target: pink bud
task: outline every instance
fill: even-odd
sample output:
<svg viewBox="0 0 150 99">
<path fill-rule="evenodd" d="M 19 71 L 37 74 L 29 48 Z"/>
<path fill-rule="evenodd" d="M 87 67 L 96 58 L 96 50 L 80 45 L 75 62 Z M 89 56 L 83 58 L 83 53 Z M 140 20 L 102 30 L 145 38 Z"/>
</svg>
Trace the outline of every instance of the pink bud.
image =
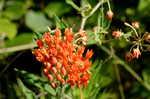
<svg viewBox="0 0 150 99">
<path fill-rule="evenodd" d="M 61 73 L 64 75 L 66 75 L 66 71 L 64 67 L 62 67 Z"/>
<path fill-rule="evenodd" d="M 55 83 L 51 83 L 51 87 L 54 88 L 58 87 L 57 86 Z"/>
<path fill-rule="evenodd" d="M 132 53 L 133 57 L 134 58 L 138 59 L 139 57 L 140 55 L 141 57 L 141 53 L 139 49 L 140 48 L 134 48 Z"/>
<path fill-rule="evenodd" d="M 63 80 L 62 79 L 62 78 L 60 74 L 59 74 L 57 75 L 56 76 L 59 81 Z"/>
<path fill-rule="evenodd" d="M 112 19 L 114 15 L 112 11 L 110 9 L 108 12 L 107 10 L 106 17 L 107 19 L 111 20 Z"/>
<path fill-rule="evenodd" d="M 48 74 L 47 76 L 51 82 L 52 81 L 54 80 L 54 79 L 52 75 L 50 74 Z"/>
<path fill-rule="evenodd" d="M 40 40 L 36 40 L 36 42 L 39 48 L 42 48 L 43 46 L 43 42 Z"/>
<path fill-rule="evenodd" d="M 53 72 L 56 76 L 57 72 L 57 71 L 55 67 L 52 67 L 51 72 L 52 70 L 52 74 Z"/>
<path fill-rule="evenodd" d="M 43 72 L 45 75 L 48 75 L 49 73 L 47 69 L 44 69 Z"/>
<path fill-rule="evenodd" d="M 117 37 L 117 38 L 122 36 L 124 34 L 120 31 L 113 31 L 112 34 L 113 37 Z"/>
</svg>

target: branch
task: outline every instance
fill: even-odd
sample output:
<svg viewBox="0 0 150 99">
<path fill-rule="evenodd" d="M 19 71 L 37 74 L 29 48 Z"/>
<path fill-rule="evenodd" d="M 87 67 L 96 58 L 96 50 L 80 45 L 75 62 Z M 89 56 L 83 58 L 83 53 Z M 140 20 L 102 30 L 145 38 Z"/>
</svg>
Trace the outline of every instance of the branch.
<svg viewBox="0 0 150 99">
<path fill-rule="evenodd" d="M 102 4 L 106 2 L 106 0 L 102 0 L 97 3 L 97 4 L 89 14 L 89 15 L 86 16 L 82 18 L 80 29 L 83 30 L 87 19 L 93 15 Z"/>
<path fill-rule="evenodd" d="M 13 52 L 24 50 L 31 49 L 35 47 L 37 45 L 34 43 L 28 43 L 30 44 L 26 44 L 12 47 L 8 48 L 1 48 L 0 50 L 0 54 L 8 53 Z"/>
<path fill-rule="evenodd" d="M 149 91 L 150 91 L 150 87 L 148 83 L 144 82 L 140 76 L 127 64 L 117 56 L 113 53 L 110 52 L 112 51 L 108 51 L 110 50 L 105 47 L 105 46 L 98 44 L 100 48 L 108 54 L 110 55 L 111 53 L 112 55 L 112 57 L 119 62 L 117 63 L 119 64 L 125 68 L 135 79 L 139 82 Z"/>
</svg>

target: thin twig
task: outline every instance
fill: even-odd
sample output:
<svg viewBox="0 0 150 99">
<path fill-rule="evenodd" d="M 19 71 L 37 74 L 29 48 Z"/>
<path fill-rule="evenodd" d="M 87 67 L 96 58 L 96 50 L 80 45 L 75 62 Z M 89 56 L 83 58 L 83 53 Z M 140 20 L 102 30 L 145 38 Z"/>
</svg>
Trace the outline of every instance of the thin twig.
<svg viewBox="0 0 150 99">
<path fill-rule="evenodd" d="M 128 23 L 126 21 L 124 24 L 129 27 L 133 30 L 137 37 L 139 37 L 139 36 L 135 28 Z"/>
<path fill-rule="evenodd" d="M 125 97 L 122 84 L 121 85 L 121 80 L 118 66 L 116 65 L 114 65 L 115 72 L 116 74 L 116 78 L 119 85 L 118 85 L 121 97 L 121 99 L 125 99 Z"/>
<path fill-rule="evenodd" d="M 89 15 L 83 17 L 81 23 L 80 29 L 83 30 L 86 22 L 88 18 L 92 16 L 102 4 L 106 2 L 106 0 L 102 0 L 97 3 L 97 4 L 89 14 Z"/>
<path fill-rule="evenodd" d="M 142 79 L 131 67 L 122 60 L 117 56 L 113 53 L 112 56 L 116 61 L 117 59 L 118 64 L 119 64 L 125 68 L 135 79 L 143 85 L 146 89 L 150 91 L 150 85 L 142 80 Z M 109 50 L 110 49 L 108 49 L 104 46 L 103 45 L 99 45 L 100 48 L 108 54 L 110 55 L 111 54 Z"/>
<path fill-rule="evenodd" d="M 0 78 L 2 76 L 4 72 L 8 69 L 13 62 L 25 52 L 21 52 L 17 54 L 11 61 L 10 63 L 9 61 L 9 65 L 8 63 L 0 73 Z"/>
<path fill-rule="evenodd" d="M 24 50 L 31 49 L 35 47 L 37 45 L 34 43 L 28 43 L 30 44 L 18 45 L 20 46 L 15 46 L 8 48 L 1 48 L 0 50 L 0 54 L 3 54 L 13 52 Z"/>
</svg>

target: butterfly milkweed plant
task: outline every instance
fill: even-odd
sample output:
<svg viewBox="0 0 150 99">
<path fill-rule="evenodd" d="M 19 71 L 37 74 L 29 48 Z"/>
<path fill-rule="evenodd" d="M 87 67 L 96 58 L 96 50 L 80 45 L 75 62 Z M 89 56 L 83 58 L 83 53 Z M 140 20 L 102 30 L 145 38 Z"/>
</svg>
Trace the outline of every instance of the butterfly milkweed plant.
<svg viewBox="0 0 150 99">
<path fill-rule="evenodd" d="M 149 9 L 150 2 L 147 0 L 138 0 L 133 2 L 133 0 L 58 0 L 42 0 L 38 1 L 32 0 L 0 0 L 0 70 L 0 99 L 150 99 L 150 67 L 149 63 L 150 59 L 150 30 L 148 26 L 150 22 Z"/>
</svg>

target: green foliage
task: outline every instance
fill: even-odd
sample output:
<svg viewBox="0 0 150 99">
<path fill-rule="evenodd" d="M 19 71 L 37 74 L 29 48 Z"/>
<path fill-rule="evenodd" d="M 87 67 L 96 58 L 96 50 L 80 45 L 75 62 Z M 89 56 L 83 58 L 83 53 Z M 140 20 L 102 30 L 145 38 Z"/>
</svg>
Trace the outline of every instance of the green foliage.
<svg viewBox="0 0 150 99">
<path fill-rule="evenodd" d="M 6 40 L 5 44 L 7 44 L 5 45 L 9 47 L 12 46 L 20 45 L 30 43 L 33 41 L 33 34 L 29 33 L 23 33 L 19 35 L 13 39 L 9 40 Z"/>
<path fill-rule="evenodd" d="M 54 18 L 56 24 L 56 28 L 60 29 L 64 29 L 68 27 L 63 21 L 59 19 L 59 17 L 55 15 Z"/>
<path fill-rule="evenodd" d="M 28 99 L 34 99 L 35 97 L 34 93 L 28 88 L 24 85 L 22 81 L 18 78 L 17 80 L 18 86 L 19 84 L 19 87 L 23 93 L 24 96 Z"/>
<path fill-rule="evenodd" d="M 41 78 L 40 76 L 34 74 L 21 70 L 15 69 L 15 70 L 20 77 L 21 75 L 21 77 L 24 81 L 25 82 L 29 85 L 35 86 L 37 90 L 38 87 L 41 91 L 42 89 L 44 93 L 45 90 L 47 93 L 53 95 L 51 96 L 56 96 L 56 92 L 49 84 L 45 78 Z M 24 90 L 27 89 L 26 87 Z M 34 93 L 35 95 L 35 92 Z"/>
<path fill-rule="evenodd" d="M 19 19 L 26 13 L 27 9 L 24 5 L 24 2 L 14 2 L 16 3 L 12 3 L 9 5 L 8 6 L 4 11 L 2 14 L 6 17 L 12 20 L 18 20 Z M 16 13 L 17 13 L 17 14 L 16 15 Z"/>
<path fill-rule="evenodd" d="M 0 18 L 0 34 L 4 34 L 10 39 L 12 39 L 16 36 L 17 32 L 17 25 L 9 20 L 4 18 Z"/>
<path fill-rule="evenodd" d="M 46 17 L 43 13 L 39 12 L 36 12 L 31 10 L 27 12 L 25 18 L 25 22 L 27 26 L 31 29 L 36 32 L 43 32 L 47 30 L 47 27 L 51 26 L 51 23 Z"/>
<path fill-rule="evenodd" d="M 146 16 L 144 15 L 149 16 L 150 8 L 149 9 L 150 1 L 150 0 L 140 0 L 138 8 L 138 10 L 141 14 L 142 12 L 142 16 Z"/>
<path fill-rule="evenodd" d="M 53 17 L 54 15 L 61 16 L 71 11 L 70 5 L 69 7 L 66 3 L 62 2 L 58 1 L 60 2 L 56 1 L 56 2 L 52 2 L 48 4 L 44 10 L 49 17 Z"/>
</svg>

